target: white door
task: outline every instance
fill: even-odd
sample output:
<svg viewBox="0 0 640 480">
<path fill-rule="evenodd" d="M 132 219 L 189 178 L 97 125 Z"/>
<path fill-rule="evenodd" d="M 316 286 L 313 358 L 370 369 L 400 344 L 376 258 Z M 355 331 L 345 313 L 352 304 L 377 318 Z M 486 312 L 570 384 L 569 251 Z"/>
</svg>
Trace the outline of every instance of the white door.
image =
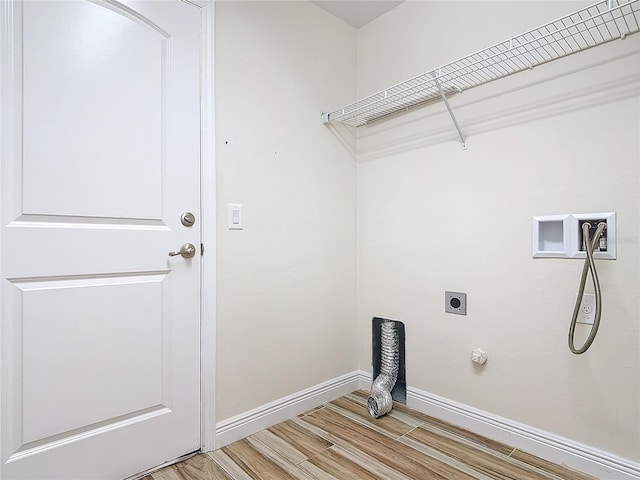
<svg viewBox="0 0 640 480">
<path fill-rule="evenodd" d="M 200 21 L 200 9 L 180 1 L 7 1 L 0 5 L 1 108 L 1 265 L 1 464 L 2 479 L 121 479 L 200 448 Z M 193 259 L 167 255 L 189 242 L 198 250 Z M 183 226 L 181 216 L 185 211 L 195 214 L 195 226 Z"/>
</svg>

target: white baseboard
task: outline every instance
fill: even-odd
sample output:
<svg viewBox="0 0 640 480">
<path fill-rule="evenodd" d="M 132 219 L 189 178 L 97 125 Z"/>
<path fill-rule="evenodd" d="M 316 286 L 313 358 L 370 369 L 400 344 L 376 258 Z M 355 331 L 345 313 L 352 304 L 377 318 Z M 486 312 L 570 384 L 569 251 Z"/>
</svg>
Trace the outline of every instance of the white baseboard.
<svg viewBox="0 0 640 480">
<path fill-rule="evenodd" d="M 495 415 L 415 388 L 407 387 L 407 406 L 415 410 L 456 425 L 471 431 L 558 464 L 562 464 L 591 475 L 602 480 L 638 480 L 640 476 L 640 464 L 621 458 L 609 453 L 554 434 Z M 370 388 L 371 374 L 360 370 L 359 381 L 360 388 L 366 390 Z"/>
<path fill-rule="evenodd" d="M 356 371 L 322 383 L 225 420 L 216 424 L 215 435 L 215 448 L 220 448 L 241 439 L 321 405 L 359 389 L 360 372 Z"/>
<path fill-rule="evenodd" d="M 407 405 L 420 412 L 448 422 L 489 438 L 506 444 L 555 463 L 564 465 L 591 475 L 602 480 L 638 480 L 640 476 L 640 464 L 621 458 L 609 453 L 551 433 L 526 425 L 411 387 L 407 387 Z M 301 391 L 221 422 L 216 425 L 216 448 L 222 447 L 358 389 L 369 390 L 371 383 L 371 374 L 364 371 L 356 371 Z"/>
</svg>

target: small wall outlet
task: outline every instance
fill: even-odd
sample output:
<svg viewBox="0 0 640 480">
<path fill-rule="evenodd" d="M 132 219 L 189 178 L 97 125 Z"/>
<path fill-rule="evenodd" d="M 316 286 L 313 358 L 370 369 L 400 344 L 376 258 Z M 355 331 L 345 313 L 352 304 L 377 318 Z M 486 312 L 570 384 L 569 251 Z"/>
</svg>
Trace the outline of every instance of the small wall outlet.
<svg viewBox="0 0 640 480">
<path fill-rule="evenodd" d="M 586 324 L 593 325 L 595 316 L 595 295 L 591 294 L 585 293 L 582 298 L 577 319 L 577 323 L 581 323 Z"/>
<path fill-rule="evenodd" d="M 455 314 L 466 315 L 466 293 L 445 291 L 445 312 Z"/>
</svg>

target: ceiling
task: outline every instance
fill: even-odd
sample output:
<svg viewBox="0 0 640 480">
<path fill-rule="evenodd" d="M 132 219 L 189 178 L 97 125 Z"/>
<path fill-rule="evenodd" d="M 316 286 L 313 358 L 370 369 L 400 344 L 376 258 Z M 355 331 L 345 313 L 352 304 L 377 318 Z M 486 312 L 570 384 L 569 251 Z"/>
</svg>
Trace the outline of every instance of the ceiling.
<svg viewBox="0 0 640 480">
<path fill-rule="evenodd" d="M 354 27 L 359 28 L 374 20 L 403 2 L 405 0 L 312 0 L 312 2 L 330 13 L 346 22 Z"/>
</svg>

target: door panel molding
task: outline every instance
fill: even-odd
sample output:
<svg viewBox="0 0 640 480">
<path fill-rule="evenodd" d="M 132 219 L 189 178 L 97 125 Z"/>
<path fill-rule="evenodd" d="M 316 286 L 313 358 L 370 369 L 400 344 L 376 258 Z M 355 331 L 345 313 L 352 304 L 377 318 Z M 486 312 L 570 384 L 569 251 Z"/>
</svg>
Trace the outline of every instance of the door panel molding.
<svg viewBox="0 0 640 480">
<path fill-rule="evenodd" d="M 10 456 L 6 463 L 8 464 L 45 451 L 55 449 L 84 439 L 88 437 L 95 436 L 105 433 L 111 430 L 116 430 L 139 422 L 143 422 L 153 418 L 171 413 L 170 409 L 162 405 L 157 405 L 101 422 L 40 440 L 28 443 L 16 449 L 15 453 Z"/>
<path fill-rule="evenodd" d="M 165 181 L 167 149 L 167 104 L 177 93 L 168 87 L 174 38 L 139 14 L 133 15 L 128 7 L 115 3 L 91 2 L 33 3 L 25 2 L 22 9 L 23 24 L 30 27 L 22 32 L 22 79 L 23 83 L 22 114 L 22 157 L 13 157 L 22 170 L 21 209 L 21 214 L 137 218 L 162 218 Z M 64 23 L 74 18 L 83 20 L 70 27 Z M 114 198 L 128 198 L 127 202 L 114 202 Z M 126 128 L 120 128 L 123 119 L 127 119 Z M 116 176 L 110 173 L 115 170 L 122 173 Z M 41 121 L 44 114 L 51 121 Z"/>
<path fill-rule="evenodd" d="M 139 229 L 150 230 L 172 230 L 160 219 L 134 218 L 100 217 L 93 217 L 62 215 L 42 215 L 24 214 L 8 224 L 9 227 L 26 228 L 107 228 L 111 229 L 118 228 L 133 230 Z"/>
<path fill-rule="evenodd" d="M 138 293 L 143 288 L 151 298 L 162 297 L 168 271 L 118 275 L 97 275 L 7 279 L 12 288 L 3 296 L 15 320 L 14 354 L 9 388 L 15 392 L 12 408 L 14 415 L 12 438 L 19 441 L 13 444 L 10 460 L 24 457 L 25 450 L 34 453 L 45 448 L 54 448 L 79 439 L 93 432 L 97 434 L 157 415 L 170 412 L 168 391 L 170 379 L 166 374 L 166 359 L 161 355 L 163 338 L 153 338 L 146 335 L 148 323 L 159 323 L 164 338 L 166 328 L 162 312 L 157 310 L 155 318 L 149 316 L 149 310 L 145 309 L 144 322 L 134 320 L 131 303 L 116 303 L 109 300 L 123 295 L 122 289 L 128 289 L 126 295 L 132 300 L 149 297 Z M 83 333 L 84 342 L 78 347 L 89 352 L 67 352 L 65 364 L 58 362 L 42 364 L 41 356 L 50 359 L 55 357 L 45 352 L 56 348 L 68 332 L 47 325 L 49 316 L 56 314 L 66 319 L 62 328 L 87 329 L 82 323 L 87 308 L 101 309 L 100 314 L 104 319 L 99 330 L 94 327 Z M 146 368 L 128 372 L 125 363 L 121 366 L 121 374 L 108 380 L 100 372 L 100 349 L 128 348 L 120 340 L 125 329 L 132 331 L 125 339 L 136 338 L 136 355 L 141 361 L 148 360 Z M 126 391 L 126 395 L 118 396 L 116 400 L 99 406 L 92 402 L 89 416 L 82 397 L 95 397 L 96 391 L 105 388 L 120 391 Z M 75 372 L 75 358 L 83 358 L 82 371 L 90 361 L 96 364 L 92 378 L 82 378 L 81 372 Z M 65 382 L 64 398 L 48 395 L 47 382 Z M 63 402 L 68 407 L 72 402 L 77 404 L 71 415 L 57 416 L 54 408 Z M 24 384 L 27 379 L 35 377 L 40 379 L 37 385 Z M 65 303 L 60 302 L 60 290 L 64 290 Z M 162 384 L 161 390 L 154 387 L 153 377 L 156 384 Z M 79 426 L 69 425 L 70 419 Z M 60 420 L 70 416 L 64 423 Z"/>
</svg>

